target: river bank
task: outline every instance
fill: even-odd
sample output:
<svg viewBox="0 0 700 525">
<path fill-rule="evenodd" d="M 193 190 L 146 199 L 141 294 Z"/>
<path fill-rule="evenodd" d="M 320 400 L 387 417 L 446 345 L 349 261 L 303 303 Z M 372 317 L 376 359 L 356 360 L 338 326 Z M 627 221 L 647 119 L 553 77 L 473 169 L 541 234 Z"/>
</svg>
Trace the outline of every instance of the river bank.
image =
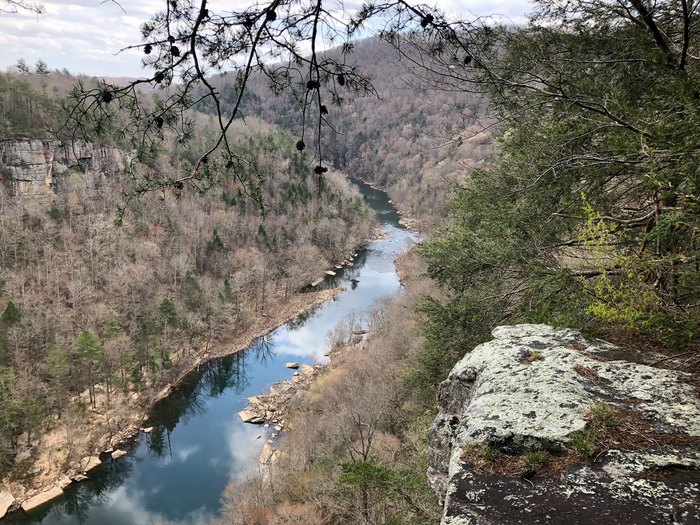
<svg viewBox="0 0 700 525">
<path fill-rule="evenodd" d="M 416 304 L 431 291 L 432 283 L 426 280 L 420 258 L 414 249 L 398 259 L 398 273 L 405 285 L 397 296 L 377 304 L 367 323 L 346 324 L 327 350 L 330 362 L 312 367 L 299 366 L 297 377 L 274 384 L 262 395 L 255 395 L 244 408 L 258 415 L 269 428 L 251 425 L 251 433 L 263 435 L 264 444 L 256 460 L 258 464 L 228 486 L 223 497 L 224 513 L 215 525 L 243 522 L 254 515 L 259 523 L 281 523 L 294 518 L 300 523 L 334 522 L 401 523 L 437 523 L 442 509 L 427 482 L 426 430 L 434 414 L 417 396 L 413 379 L 417 371 L 416 357 L 422 351 Z"/>
<path fill-rule="evenodd" d="M 325 290 L 295 294 L 263 316 L 259 315 L 251 322 L 251 327 L 230 340 L 213 348 L 202 349 L 194 354 L 192 361 L 180 364 L 178 371 L 162 388 L 147 397 L 143 394 L 113 392 L 109 398 L 101 396 L 96 408 L 85 410 L 83 422 L 66 415 L 55 423 L 53 428 L 36 438 L 30 450 L 17 460 L 21 470 L 17 479 L 5 480 L 0 488 L 0 518 L 6 513 L 19 510 L 31 511 L 63 495 L 63 490 L 71 484 L 87 479 L 89 473 L 107 461 L 116 460 L 126 453 L 120 449 L 141 432 L 149 432 L 148 419 L 154 406 L 173 392 L 190 374 L 209 361 L 245 350 L 257 339 L 273 331 L 276 327 L 312 310 L 337 295 L 343 289 L 333 288 Z M 98 392 L 103 388 L 98 385 Z"/>
<path fill-rule="evenodd" d="M 295 431 L 294 419 L 301 414 L 304 398 L 319 380 L 334 369 L 345 365 L 347 359 L 353 359 L 353 354 L 360 355 L 366 352 L 373 341 L 375 334 L 369 327 L 357 326 L 348 326 L 345 333 L 338 340 L 329 342 L 328 351 L 324 354 L 329 360 L 325 363 L 312 366 L 291 362 L 285 365 L 294 370 L 292 378 L 272 384 L 267 391 L 247 399 L 248 404 L 238 415 L 244 422 L 273 429 L 258 458 L 260 464 L 268 467 L 276 463 L 289 447 L 288 442 L 283 439 L 287 433 Z M 402 287 L 410 286 L 423 280 L 421 276 L 424 271 L 414 246 L 396 258 L 394 266 Z"/>
<path fill-rule="evenodd" d="M 102 464 L 85 481 L 65 486 L 64 496 L 36 511 L 5 518 L 9 524 L 149 525 L 155 522 L 190 524 L 203 521 L 219 512 L 222 492 L 230 481 L 239 479 L 248 465 L 257 461 L 261 449 L 273 430 L 254 427 L 243 423 L 237 414 L 245 407 L 246 399 L 267 391 L 270 385 L 292 376 L 293 371 L 284 367 L 292 360 L 311 367 L 323 361 L 328 339 L 351 317 L 362 324 L 368 323 L 378 299 L 396 294 L 401 287 L 394 265 L 395 258 L 415 241 L 415 234 L 400 226 L 398 217 L 385 194 L 357 182 L 368 204 L 376 213 L 382 232 L 374 241 L 352 251 L 353 263 L 332 265 L 323 283 L 304 296 L 304 306 L 326 302 L 316 308 L 301 308 L 309 314 L 294 317 L 294 304 L 287 305 L 292 320 L 283 324 L 285 313 L 268 306 L 268 317 L 257 316 L 259 335 L 267 336 L 239 341 L 239 347 L 255 339 L 253 344 L 236 353 L 219 342 L 190 363 L 191 374 L 178 373 L 173 375 L 180 383 L 177 389 L 160 384 L 147 398 L 142 394 L 112 399 L 113 410 L 106 412 L 103 401 L 106 396 L 98 391 L 98 410 L 86 412 L 91 421 L 100 419 L 103 435 L 89 435 L 89 428 L 72 430 L 73 465 L 55 453 L 53 464 L 63 463 L 64 473 L 73 469 L 80 480 L 86 467 Z M 75 454 L 80 441 L 102 455 Z M 115 429 L 128 428 L 131 423 L 132 434 L 118 434 Z M 137 416 L 132 422 L 126 419 L 135 404 Z M 58 482 L 48 481 L 40 488 L 51 488 Z M 332 301 L 325 300 L 337 294 L 340 288 L 346 290 Z M 109 458 L 113 452 L 122 458 L 115 462 Z M 60 475 L 57 479 L 70 482 L 70 477 Z M 41 474 L 48 480 L 46 472 L 36 472 L 35 479 Z M 306 303 L 313 296 L 319 300 Z"/>
<path fill-rule="evenodd" d="M 394 209 L 396 213 L 399 217 L 398 224 L 415 231 L 418 231 L 418 220 L 414 217 L 410 216 L 404 209 L 391 199 L 387 201 Z M 369 182 L 359 177 L 353 177 L 351 180 L 360 182 L 375 190 L 380 191 L 390 196 L 390 190 L 383 187 L 373 182 Z"/>
</svg>

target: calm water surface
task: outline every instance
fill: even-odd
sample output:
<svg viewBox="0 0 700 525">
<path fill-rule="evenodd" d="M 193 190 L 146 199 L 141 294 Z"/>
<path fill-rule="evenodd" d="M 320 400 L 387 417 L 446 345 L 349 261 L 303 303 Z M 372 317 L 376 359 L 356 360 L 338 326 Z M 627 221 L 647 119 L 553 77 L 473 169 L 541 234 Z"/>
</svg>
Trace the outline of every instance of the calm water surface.
<svg viewBox="0 0 700 525">
<path fill-rule="evenodd" d="M 401 286 L 394 268 L 395 258 L 415 240 L 414 234 L 399 225 L 397 215 L 384 193 L 359 182 L 358 186 L 377 216 L 385 235 L 383 239 L 372 243 L 358 254 L 353 267 L 338 271 L 338 276 L 326 280 L 325 286 L 341 286 L 347 290 L 316 309 L 282 326 L 241 353 L 213 361 L 200 369 L 184 386 L 155 408 L 149 425 L 155 426 L 153 433 L 141 435 L 133 444 L 131 454 L 116 461 L 109 461 L 87 481 L 68 487 L 65 498 L 33 515 L 17 513 L 1 521 L 1 525 L 32 524 L 149 525 L 160 520 L 184 524 L 195 524 L 218 512 L 221 494 L 227 483 L 238 476 L 245 467 L 256 461 L 265 440 L 256 438 L 265 431 L 261 426 L 242 423 L 236 413 L 247 405 L 245 398 L 264 392 L 274 382 L 291 378 L 293 372 L 283 366 L 289 361 L 313 364 L 323 361 L 323 355 L 327 350 L 329 333 L 352 314 L 362 324 L 378 297 L 396 294 Z"/>
</svg>

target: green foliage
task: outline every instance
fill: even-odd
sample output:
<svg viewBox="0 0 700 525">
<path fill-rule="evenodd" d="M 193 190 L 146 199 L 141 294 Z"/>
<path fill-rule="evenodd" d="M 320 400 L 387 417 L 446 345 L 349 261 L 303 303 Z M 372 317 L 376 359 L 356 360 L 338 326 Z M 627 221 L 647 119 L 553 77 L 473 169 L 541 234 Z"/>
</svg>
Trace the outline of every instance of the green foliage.
<svg viewBox="0 0 700 525">
<path fill-rule="evenodd" d="M 196 311 L 200 309 L 204 306 L 205 300 L 203 292 L 196 278 L 193 274 L 188 272 L 183 281 L 181 288 L 181 296 L 187 308 L 192 311 Z"/>
<path fill-rule="evenodd" d="M 0 321 L 7 326 L 12 326 L 18 323 L 22 318 L 22 312 L 13 301 L 9 301 L 5 309 L 0 317 Z"/>
<path fill-rule="evenodd" d="M 163 324 L 167 326 L 178 327 L 181 323 L 181 317 L 175 304 L 171 299 L 166 297 L 162 300 L 157 309 L 157 313 Z"/>
<path fill-rule="evenodd" d="M 219 295 L 220 301 L 224 304 L 228 304 L 233 303 L 236 299 L 236 293 L 231 286 L 230 281 L 227 276 L 224 280 L 224 285 L 222 290 Z"/>
<path fill-rule="evenodd" d="M 494 462 L 497 458 L 499 454 L 497 449 L 489 445 L 485 445 L 481 450 L 481 454 L 483 459 L 488 462 Z"/>
<path fill-rule="evenodd" d="M 589 413 L 592 423 L 597 426 L 601 426 L 610 428 L 619 426 L 621 422 L 618 412 L 615 408 L 608 404 L 601 402 L 595 402 L 589 408 Z"/>
<path fill-rule="evenodd" d="M 598 449 L 596 440 L 597 438 L 597 431 L 593 428 L 590 427 L 584 430 L 575 432 L 571 436 L 571 443 L 575 452 L 583 457 L 590 458 L 595 454 Z"/>
<path fill-rule="evenodd" d="M 64 115 L 64 111 L 58 100 L 52 98 L 48 95 L 36 89 L 32 82 L 22 76 L 0 73 L 0 106 L 3 110 L 0 114 L 0 127 L 5 135 L 29 135 L 37 137 L 45 137 L 47 126 L 55 129 Z"/>
<path fill-rule="evenodd" d="M 60 210 L 55 206 L 52 206 L 48 211 L 47 209 L 47 214 L 56 224 L 60 224 L 62 221 L 62 214 Z"/>
<path fill-rule="evenodd" d="M 20 412 L 22 416 L 22 428 L 27 434 L 27 445 L 31 447 L 31 438 L 33 433 L 37 432 L 43 427 L 46 416 L 46 411 L 45 406 L 36 399 L 30 396 L 25 396 L 21 399 L 20 406 Z"/>
<path fill-rule="evenodd" d="M 212 234 L 212 237 L 207 246 L 208 251 L 223 251 L 225 248 L 223 241 L 219 235 L 218 231 L 215 228 Z"/>
<path fill-rule="evenodd" d="M 70 371 L 68 360 L 66 352 L 60 346 L 54 345 L 48 353 L 46 364 L 47 363 L 48 374 L 57 384 L 61 384 L 67 377 Z"/>
<path fill-rule="evenodd" d="M 103 356 L 101 344 L 95 336 L 89 331 L 83 330 L 78 334 L 75 344 L 75 349 L 77 360 L 84 374 L 84 380 L 87 384 L 91 404 L 94 409 L 96 406 L 96 397 L 95 384 L 97 380 L 97 375 Z"/>
<path fill-rule="evenodd" d="M 111 339 L 123 333 L 123 330 L 118 321 L 114 318 L 110 318 L 107 322 L 106 326 L 102 333 L 102 339 Z"/>
<path fill-rule="evenodd" d="M 395 481 L 395 475 L 391 470 L 376 464 L 373 460 L 367 461 L 355 461 L 341 464 L 341 474 L 339 479 L 340 483 L 365 491 L 368 490 L 376 490 L 383 493 L 389 492 Z"/>
<path fill-rule="evenodd" d="M 528 470 L 536 470 L 541 468 L 546 465 L 549 459 L 549 453 L 546 451 L 530 451 L 526 453 L 524 461 L 524 468 Z"/>
<path fill-rule="evenodd" d="M 47 75 L 49 74 L 49 70 L 47 65 L 46 62 L 41 59 L 38 59 L 35 65 L 35 73 L 39 75 Z"/>
<path fill-rule="evenodd" d="M 677 349 L 696 345 L 700 339 L 700 297 L 697 232 L 700 221 L 700 155 L 695 144 L 700 115 L 697 97 L 700 80 L 697 60 L 689 55 L 682 65 L 678 52 L 667 52 L 650 33 L 648 25 L 634 23 L 633 17 L 602 2 L 571 1 L 564 4 L 540 2 L 528 26 L 491 30 L 490 45 L 483 48 L 486 71 L 468 71 L 492 87 L 492 109 L 506 124 L 494 165 L 471 171 L 468 180 L 455 191 L 447 222 L 423 248 L 429 275 L 442 286 L 446 298 L 427 304 L 426 340 L 434 356 L 441 345 L 449 356 L 454 348 L 472 348 L 471 332 L 500 323 L 531 321 L 589 329 L 609 329 L 645 333 Z M 670 28 L 682 23 L 682 14 L 666 3 L 651 15 L 659 26 Z M 689 50 L 696 46 L 698 33 L 688 32 Z M 471 310 L 483 310 L 480 319 Z"/>
<path fill-rule="evenodd" d="M 90 367 L 96 366 L 99 362 L 101 358 L 101 345 L 95 336 L 89 331 L 84 330 L 79 333 L 75 343 L 75 348 L 77 356 L 82 365 Z"/>
<path fill-rule="evenodd" d="M 31 72 L 30 71 L 25 59 L 21 58 L 19 58 L 15 66 L 20 74 L 28 74 Z"/>
<path fill-rule="evenodd" d="M 362 513 L 366 520 L 370 513 L 370 504 L 380 505 L 394 502 L 398 504 L 393 512 L 385 508 L 385 513 L 388 517 L 384 523 L 424 523 L 427 516 L 418 505 L 413 505 L 416 500 L 422 500 L 435 504 L 434 493 L 429 489 L 426 477 L 423 473 L 426 469 L 415 465 L 404 465 L 397 469 L 390 469 L 379 464 L 374 460 L 364 461 L 353 461 L 340 464 L 341 473 L 338 479 L 341 488 L 349 489 L 359 494 L 362 502 Z M 408 506 L 403 509 L 401 504 Z"/>
</svg>

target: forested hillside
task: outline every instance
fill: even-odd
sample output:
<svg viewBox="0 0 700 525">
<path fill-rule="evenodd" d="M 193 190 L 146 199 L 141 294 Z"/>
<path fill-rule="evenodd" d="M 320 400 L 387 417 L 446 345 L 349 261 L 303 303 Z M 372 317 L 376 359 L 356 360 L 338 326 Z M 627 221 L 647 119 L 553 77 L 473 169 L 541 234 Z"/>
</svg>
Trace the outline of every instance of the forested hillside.
<svg viewBox="0 0 700 525">
<path fill-rule="evenodd" d="M 4 467 L 17 479 L 28 474 L 15 454 L 30 447 L 34 433 L 78 419 L 116 395 L 157 392 L 179 365 L 226 334 L 243 332 L 370 234 L 371 221 L 361 200 L 339 175 L 324 170 L 328 164 L 386 188 L 401 210 L 429 234 L 418 250 L 422 260 L 404 259 L 405 293 L 397 303 L 378 304 L 369 321 L 369 337 L 356 339 L 351 322 L 334 333 L 332 360 L 286 420 L 276 463 L 232 484 L 224 495 L 223 523 L 429 523 L 440 519 L 440 506 L 427 486 L 428 427 L 435 414 L 438 388 L 454 365 L 498 325 L 524 322 L 576 328 L 630 348 L 660 352 L 647 363 L 691 372 L 676 380 L 693 390 L 700 370 L 700 188 L 700 78 L 697 16 L 692 2 L 540 1 L 524 26 L 454 24 L 435 10 L 367 5 L 358 15 L 358 26 L 376 14 L 396 15 L 403 55 L 375 38 L 355 43 L 352 55 L 330 50 L 328 63 L 295 55 L 287 68 L 299 76 L 269 87 L 265 63 L 212 77 L 165 109 L 163 99 L 153 98 L 143 126 L 161 141 L 146 144 L 138 171 L 90 182 L 78 166 L 65 172 L 48 204 L 30 206 L 16 196 L 19 180 L 6 169 L 0 201 L 0 291 L 0 428 Z M 152 84 L 168 83 L 174 76 L 205 81 L 203 71 L 182 54 L 168 22 L 178 25 L 178 37 L 216 65 L 221 55 L 231 62 L 249 53 L 253 64 L 259 40 L 288 52 L 288 36 L 307 42 L 317 38 L 316 24 L 329 14 L 313 1 L 302 19 L 290 6 L 264 5 L 223 17 L 180 1 L 144 29 L 144 60 L 153 67 Z M 483 464 L 496 473 L 501 460 L 519 477 L 545 476 L 574 464 L 587 465 L 621 444 L 610 438 L 615 426 L 658 446 L 636 430 L 644 415 L 617 420 L 618 412 L 601 412 L 607 423 L 594 429 L 588 407 L 572 405 L 583 423 L 557 450 L 528 449 L 525 443 L 498 442 L 460 451 L 459 460 Z M 16 135 L 35 135 L 45 122 L 65 119 L 48 76 L 33 77 L 30 85 L 9 74 L 0 79 L 4 126 Z M 108 113 L 127 105 L 132 92 L 100 84 L 78 102 Z M 97 129 L 113 147 L 130 146 L 116 112 L 108 129 Z M 372 79 L 369 96 L 361 97 L 348 85 L 355 65 Z M 519 362 L 529 375 L 548 364 L 540 351 L 528 351 Z M 589 369 L 575 370 L 575 388 L 587 382 L 604 392 L 604 380 Z M 121 229 L 111 228 L 115 196 L 128 193 Z M 289 88 L 293 86 L 326 125 L 317 128 Z M 194 130 L 173 131 L 181 122 L 171 116 L 184 107 Z M 256 123 L 254 132 L 244 131 L 239 116 Z M 217 153 L 210 146 L 220 132 L 225 140 Z M 102 126 L 103 120 L 86 118 L 77 124 Z M 390 23 L 384 39 L 399 43 Z M 565 349 L 580 352 L 575 341 Z"/>
<path fill-rule="evenodd" d="M 477 94 L 443 90 L 417 75 L 418 68 L 392 46 L 376 37 L 354 42 L 351 53 L 344 57 L 339 48 L 326 54 L 331 59 L 356 64 L 358 70 L 369 77 L 374 92 L 364 95 L 342 86 L 335 86 L 343 98 L 324 101 L 328 110 L 322 136 L 321 154 L 325 161 L 349 174 L 386 189 L 401 211 L 417 221 L 417 226 L 426 231 L 432 228 L 445 214 L 444 206 L 455 183 L 463 181 L 468 170 L 490 159 L 496 120 L 486 112 L 485 98 Z M 258 116 L 268 122 L 275 123 L 300 138 L 303 121 L 300 103 L 289 91 L 277 96 L 269 88 L 267 79 L 260 75 L 251 79 L 251 85 L 245 99 L 244 114 Z M 228 86 L 233 77 L 223 75 L 211 81 L 224 93 L 235 94 Z M 315 131 L 307 119 L 305 140 L 310 151 L 315 152 Z"/>
<path fill-rule="evenodd" d="M 306 515 L 332 523 L 427 523 L 434 509 L 424 492 L 425 478 L 412 476 L 425 465 L 427 452 L 412 425 L 424 425 L 434 411 L 437 388 L 458 360 L 475 345 L 490 338 L 496 325 L 529 322 L 578 328 L 630 348 L 661 352 L 653 364 L 695 373 L 682 379 L 694 386 L 700 365 L 700 272 L 699 268 L 700 188 L 697 130 L 699 87 L 695 14 L 662 1 L 649 13 L 644 2 L 630 2 L 624 11 L 606 2 L 541 2 L 526 27 L 491 27 L 465 35 L 451 32 L 431 15 L 422 19 L 417 43 L 432 60 L 429 74 L 451 95 L 480 90 L 490 103 L 486 112 L 501 123 L 499 139 L 491 162 L 466 169 L 448 207 L 448 217 L 420 249 L 430 277 L 440 288 L 413 300 L 423 341 L 418 346 L 409 338 L 417 318 L 404 319 L 391 305 L 377 312 L 376 338 L 360 353 L 351 345 L 312 390 L 300 412 L 289 446 L 266 480 L 254 477 L 231 487 L 226 495 L 227 519 L 236 523 L 292 523 Z M 406 174 L 392 171 L 392 164 L 400 165 L 416 148 L 411 131 L 422 118 L 418 103 L 409 116 L 389 97 L 373 115 L 362 112 L 367 100 L 349 102 L 348 117 L 355 117 L 356 145 L 329 138 L 334 160 L 365 177 L 365 160 L 374 159 L 378 180 L 391 173 L 390 192 Z M 586 464 L 606 452 L 597 430 L 588 428 L 584 445 L 574 439 L 565 451 L 532 451 L 526 456 L 513 456 L 513 443 L 487 444 L 472 463 L 489 465 L 492 472 L 508 464 L 519 472 L 516 476 L 542 476 L 565 452 L 571 461 Z M 363 392 L 378 391 L 362 414 L 352 413 L 357 367 L 362 370 Z M 413 195 L 401 194 L 405 202 L 419 202 L 424 186 L 413 178 Z M 254 99 L 250 106 L 266 115 L 267 98 Z M 287 119 L 285 103 L 275 99 L 278 122 Z M 375 365 L 386 353 L 392 356 L 375 377 Z M 632 432 L 642 425 L 637 414 L 628 422 Z M 370 157 L 375 140 L 382 145 L 379 156 Z M 343 160 L 346 145 L 358 158 Z"/>
<path fill-rule="evenodd" d="M 259 195 L 254 196 L 235 179 L 220 179 L 216 188 L 202 193 L 162 191 L 124 200 L 140 179 L 175 173 L 207 140 L 207 117 L 199 118 L 197 140 L 173 150 L 167 143 L 148 165 L 116 165 L 119 150 L 81 145 L 82 158 L 69 165 L 57 164 L 62 145 L 41 131 L 61 111 L 60 100 L 52 96 L 51 76 L 43 77 L 44 86 L 8 73 L 0 77 L 5 136 L 0 142 L 3 180 L 0 195 L 0 473 L 23 477 L 21 458 L 34 446 L 36 436 L 47 430 L 79 425 L 96 407 L 102 412 L 123 404 L 124 393 L 141 393 L 135 407 L 148 404 L 150 398 L 191 363 L 215 347 L 242 337 L 264 317 L 283 317 L 296 293 L 368 238 L 374 225 L 360 196 L 341 176 L 331 172 L 321 182 L 310 174 L 307 157 L 294 149 L 294 138 L 275 128 L 249 121 L 246 129 L 236 127 L 235 149 L 258 183 Z M 54 172 L 51 189 L 40 179 L 41 197 L 18 194 L 19 182 L 12 177 L 36 168 Z M 67 466 L 80 452 L 63 446 L 55 467 Z M 39 148 L 40 166 L 29 165 L 21 154 L 28 149 Z M 112 168 L 107 175 L 98 170 L 97 155 L 107 155 Z M 116 205 L 127 203 L 120 227 L 115 227 Z M 11 139 L 7 136 L 32 136 L 35 140 Z M 115 416 L 110 432 L 120 430 Z M 68 160 L 77 146 L 68 144 Z M 260 197 L 266 206 L 261 214 Z"/>
</svg>

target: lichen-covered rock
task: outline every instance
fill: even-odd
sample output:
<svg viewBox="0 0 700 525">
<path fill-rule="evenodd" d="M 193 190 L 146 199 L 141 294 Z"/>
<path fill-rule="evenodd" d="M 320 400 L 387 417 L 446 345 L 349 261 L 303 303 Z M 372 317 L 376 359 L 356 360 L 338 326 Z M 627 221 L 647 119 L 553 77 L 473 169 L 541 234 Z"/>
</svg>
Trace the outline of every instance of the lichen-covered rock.
<svg viewBox="0 0 700 525">
<path fill-rule="evenodd" d="M 573 524 L 656 523 L 700 524 L 700 452 L 695 444 L 700 443 L 700 402 L 685 373 L 648 366 L 655 358 L 641 353 L 627 352 L 636 362 L 618 358 L 624 353 L 609 343 L 585 340 L 580 333 L 570 330 L 556 330 L 546 325 L 520 325 L 495 328 L 494 339 L 475 348 L 456 365 L 438 390 L 439 414 L 431 426 L 428 477 L 433 488 L 445 502 L 443 524 L 569 523 Z M 531 451 L 545 450 L 559 457 L 573 458 L 571 440 L 589 426 L 590 406 L 602 402 L 634 414 L 634 419 L 668 440 L 640 438 L 641 444 L 633 450 L 611 446 L 589 461 L 567 461 L 562 472 L 525 479 L 521 476 L 479 473 L 469 452 L 482 446 L 497 451 L 510 461 Z"/>
</svg>

